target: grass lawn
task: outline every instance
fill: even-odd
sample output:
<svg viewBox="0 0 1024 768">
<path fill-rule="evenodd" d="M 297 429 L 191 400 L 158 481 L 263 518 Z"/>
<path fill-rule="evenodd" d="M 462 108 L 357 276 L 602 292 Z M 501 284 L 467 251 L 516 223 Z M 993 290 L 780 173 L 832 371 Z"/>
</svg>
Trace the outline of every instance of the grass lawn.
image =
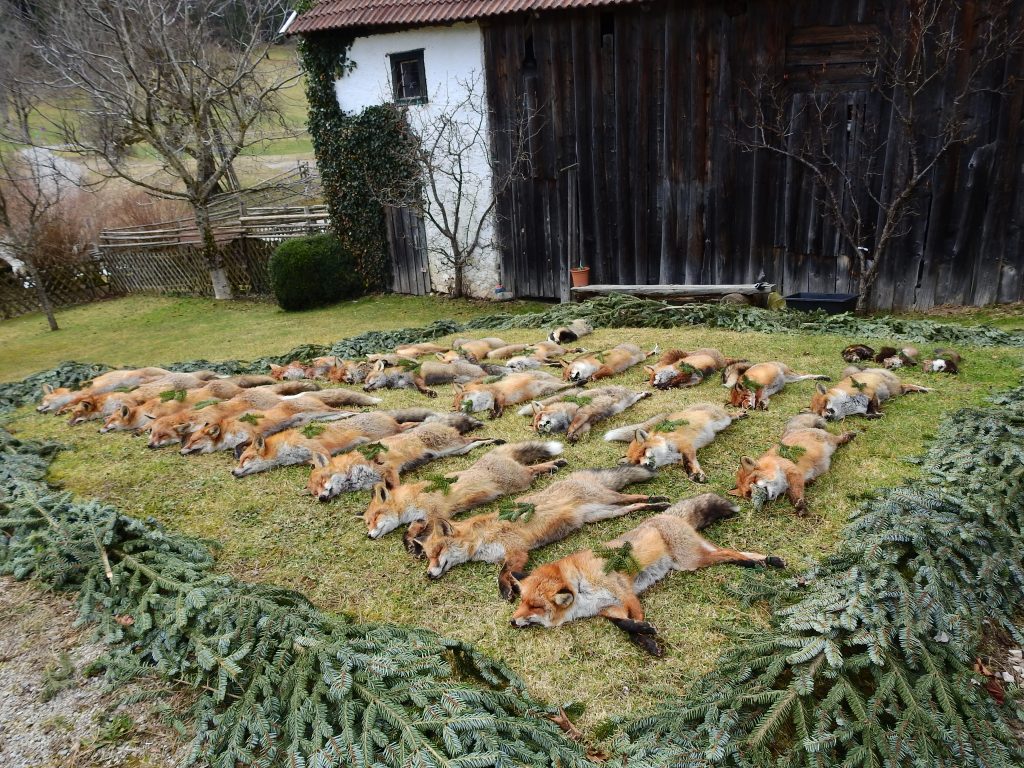
<svg viewBox="0 0 1024 768">
<path fill-rule="evenodd" d="M 602 620 L 583 621 L 555 630 L 516 631 L 507 626 L 512 609 L 497 596 L 494 565 L 473 564 L 456 569 L 435 583 L 425 578 L 425 565 L 405 554 L 399 533 L 371 542 L 359 517 L 370 495 L 363 491 L 322 505 L 302 493 L 309 469 L 297 466 L 235 481 L 228 472 L 234 463 L 229 454 L 182 458 L 174 450 L 148 451 L 141 439 L 124 434 L 99 435 L 94 425 L 71 429 L 61 419 L 37 415 L 26 407 L 13 416 L 10 427 L 25 437 L 54 438 L 71 446 L 54 463 L 52 478 L 78 493 L 108 500 L 130 515 L 155 518 L 173 528 L 220 543 L 220 568 L 246 580 L 264 580 L 301 590 L 326 610 L 350 614 L 363 621 L 420 625 L 471 642 L 507 661 L 540 697 L 555 703 L 584 702 L 583 727 L 592 729 L 608 717 L 642 713 L 708 670 L 722 650 L 724 624 L 756 625 L 766 617 L 737 603 L 725 588 L 740 575 L 732 566 L 672 576 L 641 597 L 648 617 L 662 632 L 669 648 L 666 658 L 655 662 L 630 645 L 619 631 Z M 934 393 L 907 396 L 885 405 L 886 418 L 871 422 L 852 418 L 845 426 L 863 434 L 837 454 L 832 472 L 810 487 L 810 514 L 799 518 L 784 500 L 757 514 L 746 503 L 738 517 L 715 525 L 706 535 L 719 544 L 782 555 L 794 570 L 810 565 L 833 547 L 838 533 L 864 492 L 897 484 L 917 470 L 904 460 L 922 451 L 945 412 L 974 403 L 1017 382 L 1024 357 L 1018 349 L 964 349 L 965 364 L 958 378 L 908 373 L 906 378 L 936 387 Z M 91 324 L 87 341 L 74 344 L 77 358 L 155 363 L 183 357 L 244 357 L 279 350 L 299 341 L 322 341 L 356 333 L 370 326 L 409 326 L 468 306 L 432 300 L 387 298 L 361 303 L 353 316 L 348 307 L 286 317 L 269 307 L 142 299 L 151 311 L 130 318 L 122 301 L 92 309 L 110 315 Z M 853 339 L 813 335 L 769 335 L 687 328 L 670 330 L 616 329 L 599 331 L 584 341 L 589 349 L 605 348 L 626 340 L 660 348 L 716 346 L 728 355 L 786 361 L 797 370 L 837 375 L 844 366 L 838 352 Z M 697 487 L 677 468 L 668 468 L 642 489 L 676 499 L 708 490 L 723 493 L 730 488 L 741 454 L 757 455 L 778 441 L 784 421 L 808 405 L 813 383 L 804 381 L 772 399 L 771 410 L 737 422 L 700 454 L 709 484 Z M 570 470 L 614 465 L 624 447 L 599 440 L 605 428 L 638 421 L 660 411 L 702 401 L 724 402 L 725 392 L 713 381 L 694 389 L 660 393 L 596 429 L 587 440 L 566 450 Z M 24 360 L 45 333 L 28 323 L 17 330 L 0 325 L 6 378 L 41 366 Z M 638 523 L 636 517 L 600 523 L 540 552 L 532 562 L 543 562 L 608 539 Z M 500 421 L 489 423 L 481 433 L 513 440 L 530 439 L 527 421 L 510 409 Z M 383 408 L 428 403 L 415 392 L 385 392 Z M 478 453 L 424 467 L 420 475 L 461 469 L 479 457 Z M 542 332 L 524 329 L 499 334 L 510 342 L 537 340 Z M 642 387 L 641 369 L 636 368 L 613 381 Z M 436 408 L 451 408 L 450 387 L 440 387 Z M 71 339 L 76 333 L 73 314 L 65 313 Z M 48 362 L 69 356 L 51 347 Z"/>
<path fill-rule="evenodd" d="M 498 311 L 519 312 L 539 311 L 546 306 L 537 302 L 514 301 L 497 306 L 491 302 L 447 299 L 433 296 L 417 297 L 385 295 L 366 297 L 320 309 L 287 313 L 271 302 L 241 301 L 219 302 L 212 299 L 134 296 L 60 310 L 56 314 L 61 331 L 50 332 L 42 315 L 34 314 L 0 322 L 0 381 L 18 379 L 66 360 L 124 365 L 156 365 L 191 359 L 250 359 L 269 354 L 281 354 L 303 343 L 329 343 L 368 331 L 425 325 L 440 317 L 461 320 Z"/>
</svg>

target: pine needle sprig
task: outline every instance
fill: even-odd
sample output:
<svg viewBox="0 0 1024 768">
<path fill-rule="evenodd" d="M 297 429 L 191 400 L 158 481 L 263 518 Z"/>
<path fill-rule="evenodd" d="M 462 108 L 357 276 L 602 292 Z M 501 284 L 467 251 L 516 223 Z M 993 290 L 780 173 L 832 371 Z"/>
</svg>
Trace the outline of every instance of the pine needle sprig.
<svg viewBox="0 0 1024 768">
<path fill-rule="evenodd" d="M 247 423 L 253 426 L 258 426 L 259 421 L 265 417 L 265 414 L 254 412 L 247 412 L 238 418 L 239 422 Z"/>
<path fill-rule="evenodd" d="M 373 461 L 380 455 L 388 452 L 388 447 L 382 443 L 376 442 L 358 446 L 355 450 L 360 453 L 363 457 L 369 461 Z"/>
<path fill-rule="evenodd" d="M 675 431 L 690 424 L 689 420 L 683 419 L 678 419 L 676 420 L 666 420 L 661 422 L 655 426 L 653 431 L 659 433 L 667 433 Z"/>
<path fill-rule="evenodd" d="M 424 489 L 427 493 L 439 492 L 446 496 L 450 495 L 452 485 L 458 481 L 458 477 L 449 477 L 439 473 L 427 475 L 428 484 Z"/>
<path fill-rule="evenodd" d="M 604 573 L 608 574 L 616 572 L 634 576 L 640 573 L 642 569 L 633 552 L 632 543 L 627 541 L 617 548 L 604 545 L 595 546 L 592 550 L 595 556 L 604 561 Z"/>
<path fill-rule="evenodd" d="M 326 426 L 320 423 L 314 422 L 310 422 L 309 424 L 305 425 L 301 431 L 301 434 L 308 439 L 313 439 L 322 435 L 326 428 Z"/>
<path fill-rule="evenodd" d="M 212 398 L 197 402 L 191 407 L 195 411 L 202 410 L 212 405 L 222 402 L 222 400 L 216 398 Z"/>
<path fill-rule="evenodd" d="M 532 518 L 536 510 L 536 505 L 528 502 L 518 502 L 509 500 L 502 503 L 499 508 L 498 519 L 510 522 L 520 522 L 524 523 L 529 522 Z"/>
<path fill-rule="evenodd" d="M 187 390 L 183 389 L 176 389 L 174 390 L 170 390 L 164 391 L 159 394 L 159 398 L 161 402 L 168 402 L 172 400 L 179 402 L 183 402 L 187 396 Z"/>
<path fill-rule="evenodd" d="M 806 454 L 806 450 L 804 447 L 796 445 L 789 445 L 780 443 L 777 448 L 777 454 L 782 458 L 794 463 L 798 462 L 802 456 Z"/>
<path fill-rule="evenodd" d="M 564 402 L 574 404 L 581 407 L 591 404 L 593 401 L 592 397 L 581 395 L 566 395 L 561 397 L 561 401 Z"/>
</svg>

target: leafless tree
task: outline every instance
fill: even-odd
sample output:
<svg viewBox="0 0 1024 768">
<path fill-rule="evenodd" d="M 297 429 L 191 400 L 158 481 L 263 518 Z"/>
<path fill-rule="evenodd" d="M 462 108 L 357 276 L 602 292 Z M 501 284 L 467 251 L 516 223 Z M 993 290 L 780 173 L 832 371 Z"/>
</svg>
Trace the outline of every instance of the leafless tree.
<svg viewBox="0 0 1024 768">
<path fill-rule="evenodd" d="M 40 90 L 32 83 L 37 77 L 42 64 L 33 47 L 35 29 L 22 12 L 15 0 L 0 0 L 0 53 L 0 61 L 4 62 L 0 70 L 0 125 L 5 126 L 5 132 L 20 143 L 28 143 L 31 139 L 31 117 L 40 100 Z"/>
<path fill-rule="evenodd" d="M 441 237 L 427 243 L 428 253 L 451 274 L 450 295 L 458 297 L 466 296 L 468 279 L 479 269 L 480 254 L 496 245 L 495 209 L 499 196 L 525 172 L 529 160 L 528 147 L 532 133 L 530 115 L 522 109 L 507 137 L 507 157 L 498 158 L 495 154 L 482 80 L 478 73 L 471 73 L 465 78 L 457 79 L 447 95 L 439 94 L 432 98 L 430 108 L 413 108 L 406 111 L 408 133 L 397 150 L 414 173 L 384 182 L 372 181 L 374 195 L 384 205 L 410 208 L 424 218 Z"/>
<path fill-rule="evenodd" d="M 231 298 L 231 289 L 209 211 L 212 197 L 235 184 L 233 162 L 247 148 L 288 132 L 278 94 L 299 76 L 295 67 L 273 67 L 267 57 L 273 30 L 282 22 L 281 0 L 59 0 L 48 18 L 48 28 L 35 49 L 50 75 L 44 84 L 48 109 L 36 111 L 36 119 L 59 137 L 63 149 L 79 154 L 102 177 L 123 179 L 160 197 L 183 199 L 192 206 L 198 235 L 217 299 Z M 130 156 L 131 147 L 143 147 L 157 158 L 156 165 Z"/>
<path fill-rule="evenodd" d="M 73 188 L 65 170 L 59 164 L 61 160 L 51 153 L 22 151 L 0 145 L 0 246 L 24 265 L 24 269 L 35 288 L 41 308 L 46 316 L 51 331 L 59 330 L 50 299 L 46 289 L 40 267 L 46 228 L 50 225 L 69 189 Z"/>
<path fill-rule="evenodd" d="M 985 3 L 986 15 L 976 18 L 965 12 L 957 0 L 910 0 L 893 4 L 897 15 L 887 21 L 890 33 L 868 42 L 872 60 L 865 75 L 891 116 L 889 127 L 864 124 L 846 91 L 826 86 L 795 98 L 794 90 L 765 76 L 746 91 L 755 106 L 747 135 L 733 137 L 743 149 L 769 151 L 803 167 L 815 185 L 815 193 L 850 259 L 858 287 L 858 309 L 866 309 L 875 280 L 891 246 L 911 230 L 910 220 L 918 211 L 919 194 L 950 151 L 975 139 L 971 110 L 978 99 L 993 94 L 991 72 L 1022 43 L 1022 30 L 1011 25 L 1010 3 L 1000 0 Z"/>
</svg>

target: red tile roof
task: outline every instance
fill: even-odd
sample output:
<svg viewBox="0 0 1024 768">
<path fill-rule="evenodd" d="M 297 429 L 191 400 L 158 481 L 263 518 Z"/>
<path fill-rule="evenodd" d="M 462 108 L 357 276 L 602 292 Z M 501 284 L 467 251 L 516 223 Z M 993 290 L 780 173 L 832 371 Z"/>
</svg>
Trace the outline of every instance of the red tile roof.
<svg viewBox="0 0 1024 768">
<path fill-rule="evenodd" d="M 288 34 L 304 33 L 352 27 L 421 26 L 448 23 L 504 14 L 569 8 L 602 6 L 642 1 L 638 0 L 323 0 L 298 17 L 288 30 Z"/>
</svg>

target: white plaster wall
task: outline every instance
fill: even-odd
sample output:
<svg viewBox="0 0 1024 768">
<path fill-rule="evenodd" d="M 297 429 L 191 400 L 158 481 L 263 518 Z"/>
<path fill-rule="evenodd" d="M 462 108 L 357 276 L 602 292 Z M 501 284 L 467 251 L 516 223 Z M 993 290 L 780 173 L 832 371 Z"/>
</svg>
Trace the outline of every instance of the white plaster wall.
<svg viewBox="0 0 1024 768">
<path fill-rule="evenodd" d="M 356 66 L 335 83 L 335 89 L 340 106 L 347 112 L 358 112 L 369 106 L 393 101 L 389 54 L 423 49 L 428 103 L 409 106 L 409 122 L 414 127 L 426 124 L 448 105 L 460 103 L 467 94 L 466 81 L 475 80 L 475 90 L 482 108 L 486 111 L 483 38 L 478 24 L 474 22 L 442 27 L 432 27 L 380 34 L 356 39 L 349 52 L 349 59 Z M 483 246 L 465 272 L 468 293 L 475 296 L 492 298 L 500 277 L 500 261 L 497 249 L 492 243 L 494 222 L 487 220 L 480 235 Z M 486 146 L 481 143 L 468 159 L 466 179 L 474 197 L 476 214 L 466 222 L 467 232 L 480 220 L 479 212 L 489 205 L 493 188 Z M 430 253 L 429 264 L 433 289 L 444 292 L 450 287 L 451 270 L 435 253 Z M 445 249 L 445 240 L 429 220 L 425 223 L 429 250 Z M 441 196 L 449 201 L 449 211 L 454 194 L 450 184 L 441 186 Z M 466 121 L 477 120 L 476 115 L 465 114 Z M 489 136 L 489 125 L 485 125 L 484 137 Z M 463 201 L 463 214 L 467 204 Z"/>
</svg>

